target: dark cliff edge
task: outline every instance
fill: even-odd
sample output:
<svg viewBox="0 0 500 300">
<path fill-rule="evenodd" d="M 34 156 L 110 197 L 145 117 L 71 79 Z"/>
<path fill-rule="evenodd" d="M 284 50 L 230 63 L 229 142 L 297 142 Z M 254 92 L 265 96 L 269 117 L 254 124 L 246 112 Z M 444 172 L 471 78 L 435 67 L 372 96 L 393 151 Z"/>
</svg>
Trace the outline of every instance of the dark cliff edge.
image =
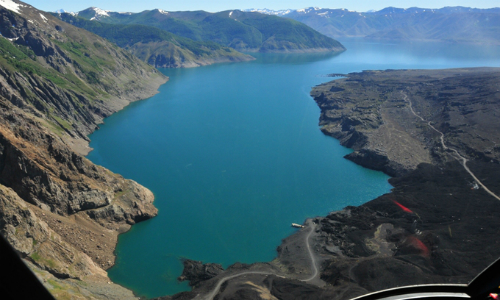
<svg viewBox="0 0 500 300">
<path fill-rule="evenodd" d="M 157 210 L 153 205 L 154 197 L 151 191 L 135 182 L 94 164 L 81 155 L 89 152 L 87 135 L 96 130 L 104 118 L 121 109 L 131 102 L 152 96 L 168 78 L 122 49 L 95 35 L 65 23 L 50 15 L 18 1 L 9 1 L 6 8 L 0 7 L 0 232 L 15 249 L 48 289 L 58 299 L 136 299 L 132 292 L 111 282 L 105 270 L 114 265 L 114 251 L 119 234 L 126 231 L 134 224 L 156 216 Z"/>
<path fill-rule="evenodd" d="M 221 272 L 200 273 L 201 266 L 185 268 L 182 279 L 190 280 L 194 290 L 161 299 L 192 299 L 200 295 L 210 295 L 220 299 L 254 299 L 258 297 L 269 299 L 347 299 L 378 290 L 413 284 L 440 283 L 467 283 L 500 256 L 500 248 L 498 244 L 500 202 L 478 185 L 464 167 L 454 150 L 467 159 L 467 167 L 492 193 L 500 194 L 500 183 L 497 179 L 500 174 L 499 156 L 500 128 L 499 116 L 500 96 L 498 89 L 500 68 L 477 68 L 476 69 L 373 71 L 349 74 L 344 78 L 314 87 L 311 94 L 321 109 L 320 124 L 324 133 L 339 139 L 342 145 L 353 148 L 353 152 L 346 157 L 366 167 L 383 171 L 391 175 L 392 191 L 358 207 L 347 207 L 342 210 L 308 220 L 305 228 L 283 240 L 278 249 L 277 258 L 271 262 L 248 265 L 236 264 Z M 320 274 L 311 278 L 313 269 L 306 245 L 307 239 Z"/>
</svg>

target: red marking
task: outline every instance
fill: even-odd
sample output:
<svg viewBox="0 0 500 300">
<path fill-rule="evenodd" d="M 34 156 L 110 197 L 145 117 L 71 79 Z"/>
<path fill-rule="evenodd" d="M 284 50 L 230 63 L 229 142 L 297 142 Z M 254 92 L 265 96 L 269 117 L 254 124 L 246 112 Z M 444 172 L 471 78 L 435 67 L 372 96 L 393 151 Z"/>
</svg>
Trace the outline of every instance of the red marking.
<svg viewBox="0 0 500 300">
<path fill-rule="evenodd" d="M 409 238 L 412 245 L 421 251 L 421 255 L 427 257 L 428 257 L 430 252 L 427 246 L 420 240 L 419 239 L 412 236 L 409 237 Z"/>
<path fill-rule="evenodd" d="M 408 213 L 413 213 L 413 211 L 412 211 L 408 208 L 404 206 L 398 202 L 394 200 L 392 201 L 404 211 Z"/>
<path fill-rule="evenodd" d="M 499 299 L 498 298 L 498 294 L 494 293 L 491 293 L 489 294 L 490 298 L 491 298 L 495 300 Z"/>
</svg>

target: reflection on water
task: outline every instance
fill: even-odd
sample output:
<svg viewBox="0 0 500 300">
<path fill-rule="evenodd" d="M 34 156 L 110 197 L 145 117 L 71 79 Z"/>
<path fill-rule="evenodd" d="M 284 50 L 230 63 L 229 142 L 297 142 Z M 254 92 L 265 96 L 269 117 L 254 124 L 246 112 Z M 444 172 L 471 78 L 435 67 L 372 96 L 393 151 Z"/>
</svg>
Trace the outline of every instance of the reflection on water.
<svg viewBox="0 0 500 300">
<path fill-rule="evenodd" d="M 437 68 L 476 67 L 486 66 L 493 67 L 500 67 L 500 46 L 490 45 L 481 45 L 450 43 L 445 43 L 430 41 L 426 42 L 394 41 L 387 43 L 379 41 L 371 41 L 360 38 L 349 38 L 340 40 L 348 50 L 343 54 L 342 61 L 347 62 L 374 64 L 379 65 L 382 61 L 393 66 L 401 65 L 395 69 L 407 68 Z M 383 67 L 379 69 L 388 69 Z"/>
<path fill-rule="evenodd" d="M 300 53 L 287 53 L 283 54 L 273 53 L 246 53 L 258 59 L 260 64 L 303 64 L 315 62 L 322 61 L 333 58 L 342 54 L 343 52 L 336 53 L 326 52 L 322 52 L 318 53 L 306 53 L 308 54 Z"/>
</svg>

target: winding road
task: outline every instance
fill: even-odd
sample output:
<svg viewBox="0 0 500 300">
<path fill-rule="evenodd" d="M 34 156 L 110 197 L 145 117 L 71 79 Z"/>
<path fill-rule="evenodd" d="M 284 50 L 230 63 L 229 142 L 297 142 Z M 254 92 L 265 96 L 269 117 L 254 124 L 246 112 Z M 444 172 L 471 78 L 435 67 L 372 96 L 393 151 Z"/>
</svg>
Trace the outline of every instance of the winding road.
<svg viewBox="0 0 500 300">
<path fill-rule="evenodd" d="M 254 274 L 265 275 L 275 275 L 284 278 L 286 277 L 281 276 L 274 272 L 256 271 L 247 271 L 243 272 L 224 277 L 221 279 L 219 281 L 212 291 L 204 297 L 195 297 L 195 299 L 199 299 L 212 300 L 217 294 L 224 283 L 234 278 L 246 275 Z M 316 227 L 316 226 L 311 219 L 307 220 L 308 227 L 310 227 L 309 233 L 305 237 L 305 242 L 307 250 L 311 260 L 312 272 L 313 270 L 311 277 L 300 281 L 307 282 L 312 281 L 319 275 L 319 271 L 316 265 L 317 261 L 315 256 L 312 250 L 309 242 L 310 238 Z"/>
<path fill-rule="evenodd" d="M 462 165 L 464 168 L 473 178 L 485 191 L 498 200 L 500 200 L 500 197 L 495 194 L 486 187 L 475 175 L 468 167 L 466 164 L 468 160 L 463 156 L 455 149 L 446 146 L 444 140 L 444 134 L 433 126 L 429 120 L 428 122 L 419 115 L 413 110 L 412 103 L 408 96 L 405 93 L 401 92 L 404 96 L 404 100 L 409 103 L 410 111 L 418 118 L 424 122 L 427 122 L 428 126 L 440 134 L 440 141 L 442 146 L 444 150 L 448 150 L 453 152 L 456 156 L 455 158 L 462 161 Z"/>
<path fill-rule="evenodd" d="M 307 282 L 311 281 L 317 277 L 319 272 L 318 271 L 316 264 L 317 264 L 316 258 L 313 252 L 312 251 L 309 241 L 311 236 L 314 231 L 316 226 L 313 221 L 309 219 L 307 222 L 310 228 L 310 230 L 305 239 L 306 247 L 308 251 L 311 261 L 312 269 L 313 271 L 311 277 L 308 278 L 301 281 Z"/>
<path fill-rule="evenodd" d="M 225 277 L 220 280 L 214 288 L 211 293 L 208 294 L 204 299 L 208 300 L 212 300 L 219 291 L 222 284 L 229 280 L 237 277 L 251 274 L 270 275 L 274 275 L 274 274 L 269 272 L 253 271 L 246 271 L 248 272 L 244 272 Z"/>
</svg>

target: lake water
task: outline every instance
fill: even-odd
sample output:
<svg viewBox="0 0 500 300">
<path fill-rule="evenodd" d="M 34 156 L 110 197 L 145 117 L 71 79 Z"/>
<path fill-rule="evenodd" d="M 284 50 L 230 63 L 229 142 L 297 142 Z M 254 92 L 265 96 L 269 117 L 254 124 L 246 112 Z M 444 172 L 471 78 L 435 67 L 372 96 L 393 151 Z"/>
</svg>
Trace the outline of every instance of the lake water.
<svg viewBox="0 0 500 300">
<path fill-rule="evenodd" d="M 369 69 L 440 68 L 485 66 L 500 66 L 500 47 L 471 46 L 433 43 L 386 44 L 349 40 L 343 42 L 348 51 L 338 55 L 322 54 L 285 55 L 281 54 L 254 54 L 256 61 L 232 64 L 223 64 L 191 69 L 162 69 L 171 80 L 161 87 L 158 95 L 144 101 L 137 102 L 108 118 L 100 129 L 90 136 L 94 150 L 87 158 L 141 184 L 154 191 L 159 216 L 136 225 L 119 239 L 116 265 L 108 272 L 112 280 L 134 290 L 139 296 L 154 297 L 190 289 L 186 283 L 179 283 L 175 280 L 182 272 L 181 258 L 220 263 L 225 267 L 237 261 L 247 263 L 272 260 L 282 239 L 294 232 L 290 226 L 291 222 L 301 223 L 307 218 L 325 214 L 349 205 L 359 205 L 391 190 L 386 175 L 360 167 L 342 158 L 351 151 L 341 146 L 337 140 L 323 135 L 318 128 L 319 109 L 309 94 L 313 86 L 331 80 L 324 74 L 353 72 Z"/>
</svg>

